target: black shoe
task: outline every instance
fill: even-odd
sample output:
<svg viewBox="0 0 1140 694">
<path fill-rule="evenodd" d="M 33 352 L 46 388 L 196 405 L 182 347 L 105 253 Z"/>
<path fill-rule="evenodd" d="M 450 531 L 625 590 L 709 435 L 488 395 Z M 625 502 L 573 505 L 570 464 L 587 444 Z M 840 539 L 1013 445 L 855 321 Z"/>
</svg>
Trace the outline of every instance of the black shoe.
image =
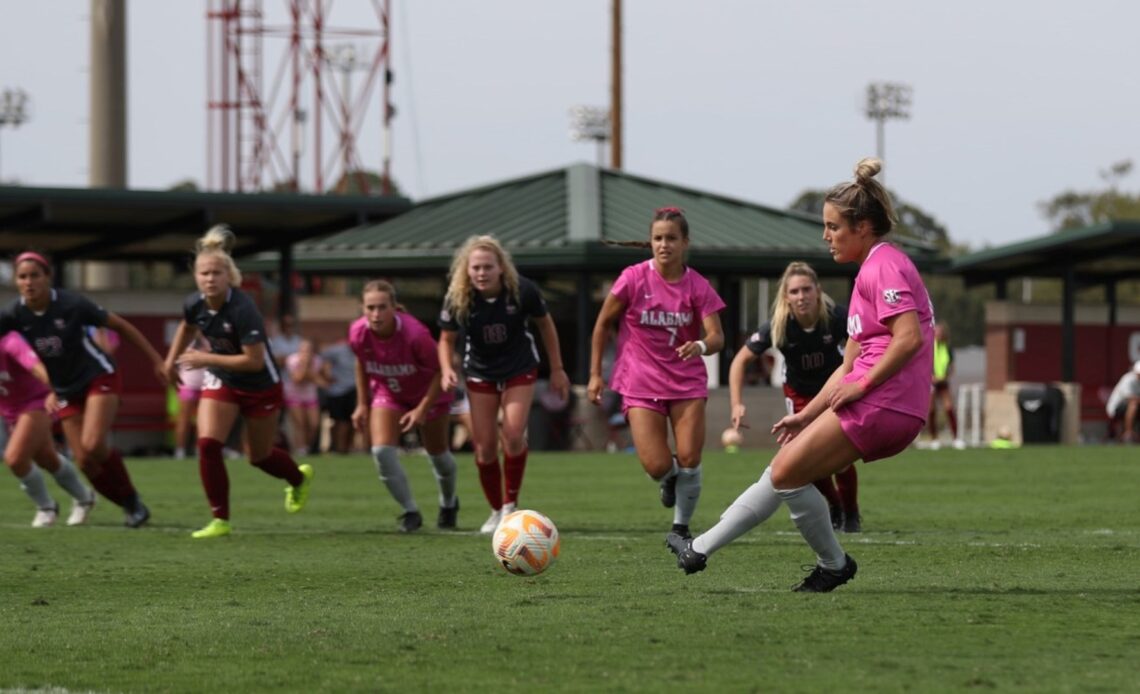
<svg viewBox="0 0 1140 694">
<path fill-rule="evenodd" d="M 848 533 L 861 533 L 861 517 L 858 513 L 844 517 L 843 532 Z"/>
<path fill-rule="evenodd" d="M 677 467 L 677 461 L 676 456 L 672 456 L 672 465 L 671 474 L 660 481 L 660 496 L 662 505 L 667 508 L 671 508 L 675 506 L 676 500 L 676 494 L 677 474 L 674 472 Z"/>
<path fill-rule="evenodd" d="M 849 555 L 845 555 L 846 563 L 842 569 L 834 571 L 818 566 L 813 567 L 810 574 L 799 584 L 793 587 L 793 592 L 807 592 L 822 593 L 829 592 L 853 579 L 857 571 L 857 565 L 854 559 Z"/>
<path fill-rule="evenodd" d="M 398 530 L 403 533 L 413 532 L 422 527 L 423 521 L 422 515 L 418 510 L 405 513 L 399 517 Z"/>
<path fill-rule="evenodd" d="M 150 512 L 146 505 L 140 501 L 136 501 L 129 511 L 127 511 L 124 523 L 125 526 L 131 528 L 138 528 L 145 524 L 150 519 Z"/>
<path fill-rule="evenodd" d="M 457 526 L 457 517 L 460 506 L 459 498 L 456 496 L 454 506 L 450 508 L 442 506 L 439 509 L 439 513 L 437 519 L 437 527 L 440 529 L 447 529 L 454 530 Z"/>
<path fill-rule="evenodd" d="M 839 531 L 844 528 L 844 514 L 841 507 L 833 505 L 829 507 L 831 523 L 834 530 Z"/>
<path fill-rule="evenodd" d="M 686 540 L 691 540 L 693 536 L 688 525 L 674 523 L 672 526 L 671 533 L 676 534 Z"/>
<path fill-rule="evenodd" d="M 692 550 L 692 541 L 674 532 L 667 535 L 666 540 L 666 545 L 677 557 L 677 566 L 687 574 L 691 574 L 702 571 L 706 568 L 707 556 Z"/>
</svg>

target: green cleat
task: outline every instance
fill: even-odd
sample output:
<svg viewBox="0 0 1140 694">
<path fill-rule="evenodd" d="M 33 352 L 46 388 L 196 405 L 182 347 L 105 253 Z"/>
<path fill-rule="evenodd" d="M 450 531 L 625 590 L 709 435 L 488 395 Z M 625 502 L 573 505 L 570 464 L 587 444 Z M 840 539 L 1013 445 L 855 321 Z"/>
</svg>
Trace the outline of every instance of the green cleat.
<svg viewBox="0 0 1140 694">
<path fill-rule="evenodd" d="M 285 508 L 290 513 L 296 513 L 302 510 L 307 502 L 314 474 L 314 470 L 312 466 L 308 464 L 303 464 L 298 467 L 303 476 L 301 484 L 295 487 L 291 486 L 286 488 Z"/>
<path fill-rule="evenodd" d="M 215 518 L 208 524 L 199 530 L 193 532 L 190 536 L 194 539 L 204 539 L 222 537 L 230 535 L 232 531 L 230 523 L 226 519 Z"/>
</svg>

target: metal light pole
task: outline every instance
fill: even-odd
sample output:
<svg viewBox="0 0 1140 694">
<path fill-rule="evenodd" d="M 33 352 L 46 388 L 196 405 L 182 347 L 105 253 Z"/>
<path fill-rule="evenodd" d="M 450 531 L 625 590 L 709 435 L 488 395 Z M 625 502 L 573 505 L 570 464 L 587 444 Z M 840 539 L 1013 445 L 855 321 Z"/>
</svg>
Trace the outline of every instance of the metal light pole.
<svg viewBox="0 0 1140 694">
<path fill-rule="evenodd" d="M 868 84 L 866 95 L 865 116 L 876 122 L 876 157 L 885 163 L 885 122 L 890 119 L 906 120 L 910 118 L 909 108 L 912 103 L 912 88 L 908 85 L 900 83 L 881 82 Z"/>
<path fill-rule="evenodd" d="M 577 141 L 591 140 L 597 144 L 597 165 L 600 167 L 604 166 L 605 151 L 605 143 L 611 138 L 611 124 L 610 113 L 606 108 L 583 106 L 576 106 L 570 109 L 571 125 L 570 135 L 572 140 Z"/>
<path fill-rule="evenodd" d="M 28 107 L 29 103 L 29 97 L 23 89 L 5 89 L 0 96 L 0 128 L 6 126 L 17 127 L 29 119 Z"/>
</svg>

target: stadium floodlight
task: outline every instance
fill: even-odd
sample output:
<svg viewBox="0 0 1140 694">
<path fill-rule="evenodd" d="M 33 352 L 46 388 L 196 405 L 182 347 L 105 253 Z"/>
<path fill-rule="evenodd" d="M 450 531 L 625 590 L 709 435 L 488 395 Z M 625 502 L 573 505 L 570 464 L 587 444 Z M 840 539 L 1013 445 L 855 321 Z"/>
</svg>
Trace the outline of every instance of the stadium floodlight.
<svg viewBox="0 0 1140 694">
<path fill-rule="evenodd" d="M 909 109 L 912 103 L 912 87 L 901 83 L 879 82 L 869 84 L 866 93 L 866 102 L 864 112 L 866 117 L 876 122 L 876 155 L 880 160 L 885 162 L 885 151 L 884 130 L 885 122 L 892 119 L 905 120 L 910 118 Z"/>
<path fill-rule="evenodd" d="M 29 119 L 29 96 L 23 89 L 5 89 L 0 95 L 0 127 L 6 126 L 17 127 Z"/>
<path fill-rule="evenodd" d="M 605 145 L 611 137 L 611 122 L 610 111 L 605 108 L 578 105 L 570 109 L 571 126 L 570 133 L 571 139 L 575 141 L 592 141 L 596 143 L 598 151 L 597 156 L 599 166 L 604 166 Z"/>
</svg>

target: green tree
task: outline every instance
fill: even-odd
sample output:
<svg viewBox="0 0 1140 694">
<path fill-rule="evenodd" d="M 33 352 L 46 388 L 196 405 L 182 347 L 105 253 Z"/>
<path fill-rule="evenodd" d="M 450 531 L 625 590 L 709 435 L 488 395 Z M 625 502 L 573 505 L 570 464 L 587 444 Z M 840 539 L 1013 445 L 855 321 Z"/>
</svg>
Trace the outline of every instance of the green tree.
<svg viewBox="0 0 1140 694">
<path fill-rule="evenodd" d="M 1112 164 L 1108 169 L 1100 171 L 1100 177 L 1107 185 L 1107 189 L 1091 191 L 1064 190 L 1038 206 L 1057 232 L 1086 227 L 1103 222 L 1127 219 L 1140 219 L 1140 195 L 1121 191 L 1120 182 L 1132 172 L 1133 164 L 1132 160 L 1123 160 Z"/>
</svg>

